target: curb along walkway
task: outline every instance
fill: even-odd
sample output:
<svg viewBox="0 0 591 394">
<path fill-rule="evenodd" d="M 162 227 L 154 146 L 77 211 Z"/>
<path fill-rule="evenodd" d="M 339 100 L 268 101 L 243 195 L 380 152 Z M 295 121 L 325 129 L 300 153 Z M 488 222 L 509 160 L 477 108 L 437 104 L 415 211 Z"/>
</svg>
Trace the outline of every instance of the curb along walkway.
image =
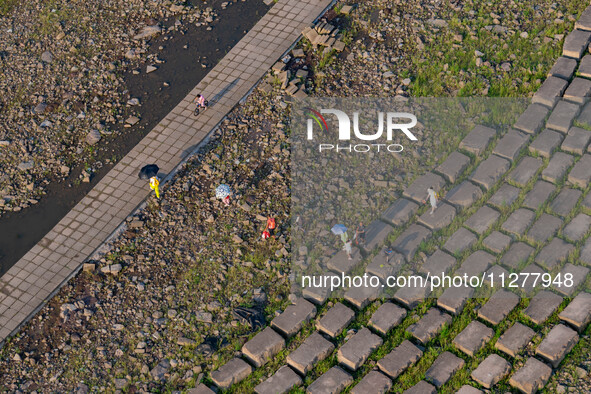
<svg viewBox="0 0 591 394">
<path fill-rule="evenodd" d="M 149 195 L 147 181 L 138 179 L 137 174 L 142 165 L 157 162 L 163 173 L 170 174 L 213 131 L 231 109 L 248 94 L 269 69 L 299 38 L 302 30 L 317 19 L 331 4 L 333 0 L 280 0 L 175 108 L 95 186 L 44 238 L 20 259 L 0 280 L 0 345 L 29 319 L 81 268 L 82 264 L 121 224 Z M 193 116 L 193 98 L 200 93 L 210 100 L 210 108 L 197 117 Z"/>
</svg>

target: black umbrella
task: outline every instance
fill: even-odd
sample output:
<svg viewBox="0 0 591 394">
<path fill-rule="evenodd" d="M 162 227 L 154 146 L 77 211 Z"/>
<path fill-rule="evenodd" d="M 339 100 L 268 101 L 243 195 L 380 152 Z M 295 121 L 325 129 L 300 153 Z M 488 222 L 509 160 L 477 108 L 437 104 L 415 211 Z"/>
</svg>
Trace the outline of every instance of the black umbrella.
<svg viewBox="0 0 591 394">
<path fill-rule="evenodd" d="M 140 179 L 149 179 L 155 176 L 157 176 L 159 169 L 159 167 L 155 164 L 150 164 L 145 166 L 140 170 L 140 171 L 138 175 Z"/>
</svg>

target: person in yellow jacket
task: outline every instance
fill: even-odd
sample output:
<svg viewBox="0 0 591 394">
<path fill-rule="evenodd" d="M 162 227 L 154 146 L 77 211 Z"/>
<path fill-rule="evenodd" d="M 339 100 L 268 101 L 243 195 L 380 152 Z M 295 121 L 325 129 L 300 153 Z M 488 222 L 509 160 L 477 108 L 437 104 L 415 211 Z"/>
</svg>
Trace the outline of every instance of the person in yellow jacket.
<svg viewBox="0 0 591 394">
<path fill-rule="evenodd" d="M 159 200 L 159 181 L 158 177 L 154 176 L 150 178 L 149 183 L 151 189 L 155 191 L 156 196 Z"/>
</svg>

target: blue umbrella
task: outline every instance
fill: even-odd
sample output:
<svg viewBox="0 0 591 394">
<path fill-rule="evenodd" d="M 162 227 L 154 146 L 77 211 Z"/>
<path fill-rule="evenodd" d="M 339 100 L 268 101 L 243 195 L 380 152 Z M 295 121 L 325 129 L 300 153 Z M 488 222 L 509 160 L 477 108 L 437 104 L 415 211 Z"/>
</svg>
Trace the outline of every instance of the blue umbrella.
<svg viewBox="0 0 591 394">
<path fill-rule="evenodd" d="M 346 227 L 342 224 L 335 224 L 331 229 L 331 230 L 335 235 L 339 235 L 343 234 L 347 231 L 347 227 Z"/>
<path fill-rule="evenodd" d="M 216 197 L 220 199 L 222 199 L 232 194 L 230 187 L 228 185 L 224 184 L 220 184 L 216 189 Z"/>
</svg>

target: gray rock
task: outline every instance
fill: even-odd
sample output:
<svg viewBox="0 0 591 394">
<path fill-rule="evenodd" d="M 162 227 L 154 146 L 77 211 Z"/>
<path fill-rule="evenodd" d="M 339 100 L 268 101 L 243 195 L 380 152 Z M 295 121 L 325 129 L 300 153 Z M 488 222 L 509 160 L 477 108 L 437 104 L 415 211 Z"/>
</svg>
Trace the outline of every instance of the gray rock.
<svg viewBox="0 0 591 394">
<path fill-rule="evenodd" d="M 388 392 L 392 386 L 392 382 L 385 376 L 381 373 L 376 371 L 371 371 L 349 392 L 352 394 L 383 393 Z"/>
<path fill-rule="evenodd" d="M 540 104 L 545 106 L 549 108 L 553 108 L 556 103 L 562 95 L 569 83 L 563 79 L 552 76 L 549 76 L 544 82 L 536 92 L 532 99 L 532 103 Z"/>
<path fill-rule="evenodd" d="M 583 332 L 591 320 L 591 294 L 586 292 L 582 292 L 575 297 L 559 315 L 559 318 L 574 327 L 579 333 Z"/>
<path fill-rule="evenodd" d="M 465 155 L 456 151 L 454 151 L 447 157 L 445 161 L 434 170 L 439 173 L 445 177 L 450 183 L 455 183 L 458 178 L 464 171 L 468 166 L 470 162 L 470 158 Z"/>
<path fill-rule="evenodd" d="M 131 116 L 127 118 L 125 122 L 127 122 L 125 123 L 132 126 L 136 124 L 141 120 L 138 117 L 134 116 Z"/>
<path fill-rule="evenodd" d="M 492 329 L 477 321 L 472 321 L 463 331 L 454 338 L 453 343 L 455 347 L 468 355 L 472 357 L 489 341 L 491 340 L 494 334 Z"/>
<path fill-rule="evenodd" d="M 561 216 L 566 217 L 572 210 L 576 205 L 578 201 L 582 194 L 582 192 L 576 189 L 564 188 L 554 199 L 550 205 L 551 210 Z"/>
<path fill-rule="evenodd" d="M 463 181 L 462 183 L 452 188 L 445 196 L 445 200 L 451 204 L 459 208 L 466 208 L 470 206 L 478 200 L 482 195 L 481 189 L 477 186 L 468 181 Z"/>
<path fill-rule="evenodd" d="M 307 394 L 336 394 L 340 393 L 354 381 L 353 377 L 339 367 L 338 366 L 334 366 L 309 385 L 307 388 Z"/>
<path fill-rule="evenodd" d="M 536 215 L 533 211 L 523 208 L 519 208 L 511 214 L 501 227 L 501 229 L 507 232 L 512 233 L 516 235 L 523 235 L 527 229 L 532 223 Z"/>
<path fill-rule="evenodd" d="M 477 125 L 462 141 L 459 146 L 460 149 L 463 149 L 475 155 L 481 155 L 485 151 L 489 144 L 496 134 L 496 130 L 482 125 Z"/>
<path fill-rule="evenodd" d="M 575 23 L 575 29 L 590 31 L 591 29 L 591 7 L 587 7 L 583 12 L 579 18 Z"/>
<path fill-rule="evenodd" d="M 486 189 L 489 190 L 497 183 L 510 167 L 510 162 L 507 160 L 494 155 L 492 155 L 482 162 L 480 164 L 472 175 L 470 179 L 474 182 L 482 186 Z"/>
<path fill-rule="evenodd" d="M 204 384 L 200 383 L 195 388 L 187 390 L 187 394 L 214 394 L 216 393 Z"/>
<path fill-rule="evenodd" d="M 551 330 L 536 349 L 536 354 L 542 357 L 550 363 L 556 369 L 560 363 L 564 358 L 572 349 L 579 340 L 578 333 L 562 324 L 558 324 Z"/>
<path fill-rule="evenodd" d="M 100 141 L 102 137 L 99 131 L 97 130 L 91 130 L 86 136 L 86 142 L 91 146 L 96 144 Z"/>
<path fill-rule="evenodd" d="M 354 318 L 355 314 L 352 310 L 338 301 L 334 306 L 330 308 L 326 314 L 318 321 L 316 325 L 317 329 L 334 338 L 340 334 L 349 324 Z"/>
<path fill-rule="evenodd" d="M 502 233 L 497 231 L 493 231 L 492 233 L 483 240 L 483 245 L 487 248 L 493 252 L 498 254 L 503 252 L 509 245 L 511 241 L 510 237 Z"/>
<path fill-rule="evenodd" d="M 237 358 L 233 358 L 215 371 L 211 372 L 211 380 L 221 389 L 228 389 L 234 384 L 236 384 L 248 377 L 252 371 L 252 367 L 248 363 L 241 359 Z"/>
<path fill-rule="evenodd" d="M 32 160 L 28 161 L 19 163 L 19 164 L 17 167 L 19 170 L 24 171 L 34 168 L 34 162 Z"/>
<path fill-rule="evenodd" d="M 409 261 L 413 258 L 421 243 L 431 235 L 431 231 L 425 227 L 417 224 L 412 224 L 394 241 L 393 248 L 400 253 Z"/>
<path fill-rule="evenodd" d="M 447 383 L 456 372 L 464 366 L 464 360 L 447 351 L 445 351 L 439 355 L 425 374 L 425 379 L 433 384 L 438 388 Z"/>
<path fill-rule="evenodd" d="M 534 248 L 522 242 L 517 242 L 512 244 L 508 251 L 504 254 L 500 261 L 500 263 L 507 267 L 511 269 L 517 269 L 521 266 L 527 261 L 534 251 Z"/>
<path fill-rule="evenodd" d="M 517 322 L 504 332 L 499 338 L 495 344 L 495 348 L 507 354 L 512 357 L 515 357 L 523 350 L 533 337 L 535 333 L 532 329 L 522 324 Z"/>
<path fill-rule="evenodd" d="M 456 287 L 452 286 L 444 290 L 437 300 L 437 305 L 441 308 L 455 315 L 460 314 L 465 306 L 468 299 L 471 298 L 474 292 L 473 288 L 466 286 Z"/>
<path fill-rule="evenodd" d="M 43 102 L 38 104 L 34 107 L 33 112 L 35 114 L 43 114 L 46 110 L 48 106 L 46 103 Z"/>
<path fill-rule="evenodd" d="M 147 66 L 146 67 L 146 74 L 152 73 L 153 72 L 157 70 L 159 68 L 153 65 L 149 65 Z"/>
<path fill-rule="evenodd" d="M 509 179 L 513 180 L 517 185 L 524 186 L 532 179 L 543 164 L 542 159 L 526 156 L 520 162 L 511 172 L 509 175 Z"/>
<path fill-rule="evenodd" d="M 292 369 L 287 366 L 282 366 L 275 374 L 255 387 L 254 391 L 258 394 L 284 394 L 289 392 L 292 388 L 300 386 L 302 384 L 302 380 Z"/>
<path fill-rule="evenodd" d="M 529 317 L 531 321 L 538 325 L 544 323 L 560 305 L 564 298 L 550 291 L 542 290 L 531 299 L 529 305 L 523 312 L 525 316 Z"/>
<path fill-rule="evenodd" d="M 53 59 L 53 55 L 50 51 L 46 51 L 42 53 L 41 58 L 42 61 L 48 63 L 52 63 Z"/>
<path fill-rule="evenodd" d="M 555 216 L 543 213 L 530 229 L 527 234 L 527 237 L 534 242 L 543 243 L 555 235 L 558 230 L 562 225 L 562 220 Z"/>
<path fill-rule="evenodd" d="M 471 378 L 487 389 L 491 389 L 493 386 L 507 375 L 511 369 L 511 365 L 503 358 L 495 354 L 490 354 L 471 374 Z"/>
<path fill-rule="evenodd" d="M 580 110 L 580 106 L 576 103 L 572 103 L 567 101 L 561 100 L 556 105 L 546 123 L 546 127 L 552 129 L 557 130 L 563 133 L 567 133 L 571 126 L 575 118 L 578 114 Z"/>
<path fill-rule="evenodd" d="M 334 345 L 329 341 L 325 339 L 318 332 L 314 332 L 295 350 L 287 356 L 286 363 L 303 376 L 304 376 L 319 362 L 323 360 L 331 354 L 334 349 Z"/>
<path fill-rule="evenodd" d="M 467 249 L 472 247 L 477 241 L 477 237 L 470 231 L 462 227 L 460 227 L 445 243 L 442 248 L 453 254 L 462 252 Z M 428 269 L 433 274 L 439 274 L 443 271 L 437 270 L 433 270 L 430 268 L 426 268 L 428 264 L 424 264 L 421 270 L 424 268 Z M 446 273 L 455 263 L 455 258 L 452 264 L 448 267 Z"/>
<path fill-rule="evenodd" d="M 160 26 L 156 25 L 151 25 L 153 26 L 147 26 L 143 27 L 141 31 L 132 38 L 135 40 L 137 40 L 151 37 L 152 36 L 161 33 L 162 30 Z"/>
<path fill-rule="evenodd" d="M 568 181 L 572 184 L 584 189 L 586 188 L 591 180 L 591 154 L 584 154 L 581 158 L 574 166 L 570 172 L 568 176 Z"/>
<path fill-rule="evenodd" d="M 390 302 L 385 302 L 375 311 L 370 319 L 368 324 L 381 334 L 386 335 L 394 327 L 401 323 L 406 316 L 406 312 L 405 310 Z"/>
<path fill-rule="evenodd" d="M 536 393 L 544 387 L 548 381 L 552 373 L 552 369 L 544 363 L 532 357 L 529 357 L 524 366 L 517 370 L 511 377 L 509 381 L 510 385 L 524 393 L 529 394 Z"/>
<path fill-rule="evenodd" d="M 545 107 L 541 105 L 533 103 L 528 106 L 528 107 L 515 123 L 514 127 L 529 134 L 535 134 L 539 132 L 543 126 L 546 118 L 548 116 L 549 110 Z"/>
<path fill-rule="evenodd" d="M 591 225 L 591 217 L 585 214 L 579 213 L 563 230 L 563 235 L 567 238 L 572 241 L 578 241 L 583 239 L 584 235 L 588 232 Z"/>
<path fill-rule="evenodd" d="M 269 361 L 285 347 L 285 341 L 279 334 L 269 327 L 268 326 L 243 345 L 242 352 L 251 362 L 256 367 L 261 367 Z"/>
<path fill-rule="evenodd" d="M 379 347 L 383 342 L 381 338 L 373 333 L 367 328 L 362 328 L 344 344 L 341 347 L 338 351 L 337 356 L 338 362 L 353 371 L 356 371 L 366 361 L 373 351 Z"/>
<path fill-rule="evenodd" d="M 585 78 L 575 77 L 566 90 L 563 95 L 564 99 L 581 105 L 585 104 L 588 100 L 591 95 L 591 81 Z"/>
<path fill-rule="evenodd" d="M 430 308 L 424 316 L 417 322 L 408 327 L 407 332 L 423 344 L 425 344 L 433 338 L 442 330 L 444 326 L 451 324 L 452 319 L 449 315 L 434 308 Z"/>
<path fill-rule="evenodd" d="M 165 375 L 169 372 L 171 365 L 170 366 L 170 361 L 167 359 L 162 359 L 150 372 L 151 375 L 154 380 L 160 381 L 165 379 Z"/>
<path fill-rule="evenodd" d="M 483 394 L 483 392 L 471 386 L 467 385 L 463 385 L 456 393 L 457 394 Z"/>
<path fill-rule="evenodd" d="M 425 225 L 428 228 L 434 231 L 441 229 L 447 226 L 452 222 L 455 217 L 456 213 L 456 209 L 452 206 L 446 203 L 440 202 L 432 215 L 430 212 L 432 211 L 429 209 L 418 219 L 418 223 Z"/>
<path fill-rule="evenodd" d="M 513 161 L 517 158 L 520 152 L 529 140 L 529 136 L 519 131 L 512 129 L 510 129 L 497 143 L 492 153 L 507 159 Z"/>
<path fill-rule="evenodd" d="M 440 190 L 445 184 L 444 179 L 440 176 L 429 172 L 419 177 L 408 187 L 403 191 L 403 196 L 411 199 L 416 202 L 421 203 L 426 199 L 428 194 L 427 189 L 432 186 L 436 192 Z"/>
<path fill-rule="evenodd" d="M 482 319 L 494 325 L 498 325 L 519 303 L 519 296 L 506 290 L 498 290 L 488 300 L 478 311 L 478 316 Z"/>
<path fill-rule="evenodd" d="M 563 45 L 563 56 L 570 57 L 576 59 L 580 59 L 582 55 L 585 51 L 591 39 L 591 32 L 575 29 L 568 34 L 565 39 Z"/>
<path fill-rule="evenodd" d="M 495 207 L 500 208 L 508 207 L 512 205 L 517 199 L 520 193 L 520 189 L 505 183 L 495 193 L 488 201 L 489 204 Z"/>
<path fill-rule="evenodd" d="M 405 340 L 387 355 L 377 362 L 377 367 L 390 378 L 395 379 L 409 367 L 416 363 L 422 355 L 424 353 L 409 341 Z"/>
<path fill-rule="evenodd" d="M 577 66 L 577 61 L 574 59 L 562 56 L 562 57 L 558 58 L 554 64 L 552 68 L 548 74 L 548 76 L 553 76 L 561 78 L 569 81 L 572 77 Z"/>
<path fill-rule="evenodd" d="M 301 297 L 294 305 L 289 305 L 282 314 L 274 318 L 271 323 L 271 326 L 288 338 L 296 334 L 306 322 L 313 318 L 316 314 L 316 307 L 312 304 Z"/>
<path fill-rule="evenodd" d="M 586 130 L 578 127 L 571 127 L 568 133 L 561 146 L 562 150 L 576 154 L 581 155 L 584 153 L 591 139 L 591 131 Z"/>
<path fill-rule="evenodd" d="M 556 188 L 554 185 L 548 182 L 539 180 L 534 186 L 530 192 L 528 192 L 522 204 L 523 207 L 533 209 L 531 210 L 536 210 L 541 207 L 555 190 Z"/>
<path fill-rule="evenodd" d="M 574 250 L 574 246 L 558 238 L 555 238 L 550 241 L 550 243 L 543 248 L 536 257 L 535 260 L 537 264 L 549 270 L 553 270 L 555 268 L 568 257 L 569 254 Z"/>
<path fill-rule="evenodd" d="M 404 198 L 400 198 L 393 203 L 381 216 L 382 220 L 395 226 L 399 226 L 409 221 L 411 217 L 415 214 L 418 209 L 418 205 L 410 200 Z"/>
<path fill-rule="evenodd" d="M 561 143 L 563 139 L 563 135 L 559 132 L 548 129 L 546 129 L 538 135 L 534 141 L 530 144 L 529 148 L 530 152 L 535 153 L 541 156 L 546 157 L 550 157 L 554 151 Z"/>
<path fill-rule="evenodd" d="M 481 250 L 477 250 L 469 256 L 465 260 L 455 273 L 455 275 L 462 276 L 465 274 L 469 277 L 472 276 L 479 276 L 487 270 L 489 269 L 496 259 L 493 255 Z"/>
<path fill-rule="evenodd" d="M 403 392 L 403 394 L 436 394 L 437 392 L 436 388 L 432 385 L 423 380 L 420 381 L 420 382 L 408 389 Z"/>
<path fill-rule="evenodd" d="M 569 168 L 571 167 L 574 162 L 574 157 L 568 154 L 561 152 L 556 152 L 552 157 L 548 165 L 542 172 L 542 178 L 546 180 L 554 183 L 558 183 L 564 176 Z"/>
<path fill-rule="evenodd" d="M 475 213 L 465 222 L 465 226 L 469 228 L 479 234 L 483 234 L 485 232 L 496 222 L 500 215 L 497 211 L 487 206 L 483 206 Z"/>
</svg>

